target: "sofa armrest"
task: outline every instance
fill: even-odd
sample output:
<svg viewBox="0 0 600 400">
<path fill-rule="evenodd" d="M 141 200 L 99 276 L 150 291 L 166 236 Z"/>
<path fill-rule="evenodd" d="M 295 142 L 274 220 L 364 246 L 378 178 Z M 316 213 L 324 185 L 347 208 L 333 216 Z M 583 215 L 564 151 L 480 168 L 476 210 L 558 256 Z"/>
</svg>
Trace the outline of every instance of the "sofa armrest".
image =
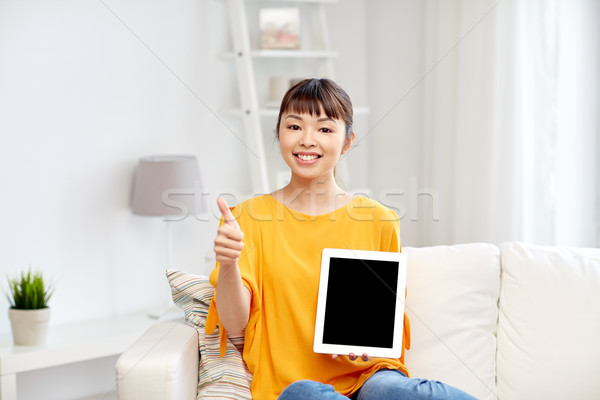
<svg viewBox="0 0 600 400">
<path fill-rule="evenodd" d="M 117 391 L 119 400 L 150 400 L 154 399 L 169 400 L 191 400 L 196 399 L 198 378 L 198 364 L 199 360 L 198 343 L 198 335 L 195 329 L 187 325 L 183 319 L 179 319 L 158 323 L 147 330 L 117 361 Z"/>
</svg>

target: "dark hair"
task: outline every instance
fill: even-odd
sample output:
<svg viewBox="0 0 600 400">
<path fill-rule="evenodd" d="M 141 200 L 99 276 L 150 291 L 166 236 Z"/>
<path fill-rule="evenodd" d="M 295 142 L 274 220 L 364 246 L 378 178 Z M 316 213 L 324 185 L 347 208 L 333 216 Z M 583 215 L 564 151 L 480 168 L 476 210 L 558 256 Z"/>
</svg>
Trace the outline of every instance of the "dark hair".
<svg viewBox="0 0 600 400">
<path fill-rule="evenodd" d="M 305 79 L 292 86 L 285 94 L 281 104 L 276 127 L 276 134 L 278 139 L 281 119 L 282 115 L 286 112 L 309 113 L 310 115 L 319 117 L 321 113 L 321 107 L 328 118 L 344 120 L 346 127 L 346 135 L 347 139 L 352 133 L 353 117 L 353 107 L 349 96 L 341 87 L 332 80 L 323 78 L 324 79 Z"/>
</svg>

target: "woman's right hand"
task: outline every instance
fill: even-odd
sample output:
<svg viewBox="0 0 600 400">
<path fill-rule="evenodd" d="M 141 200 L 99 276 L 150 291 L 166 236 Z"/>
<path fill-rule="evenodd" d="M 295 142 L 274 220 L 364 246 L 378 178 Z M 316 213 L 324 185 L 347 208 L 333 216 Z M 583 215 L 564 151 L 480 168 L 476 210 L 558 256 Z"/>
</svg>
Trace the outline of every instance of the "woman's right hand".
<svg viewBox="0 0 600 400">
<path fill-rule="evenodd" d="M 214 249 L 216 257 L 216 261 L 219 262 L 222 267 L 227 267 L 237 265 L 237 261 L 244 246 L 243 239 L 244 235 L 240 228 L 240 227 L 228 206 L 224 198 L 218 197 L 217 202 L 219 209 L 222 214 L 224 221 L 221 225 L 218 230 L 217 236 L 214 242 Z"/>
<path fill-rule="evenodd" d="M 216 304 L 220 322 L 227 331 L 233 334 L 239 334 L 243 332 L 249 320 L 250 304 L 250 292 L 243 284 L 241 274 L 237 264 L 239 258 L 244 247 L 243 234 L 239 225 L 232 214 L 224 198 L 218 198 L 217 202 L 223 217 L 223 222 L 219 228 L 217 236 L 214 242 L 214 248 L 216 259 L 220 265 L 218 280 L 218 289 L 216 293 Z"/>
</svg>

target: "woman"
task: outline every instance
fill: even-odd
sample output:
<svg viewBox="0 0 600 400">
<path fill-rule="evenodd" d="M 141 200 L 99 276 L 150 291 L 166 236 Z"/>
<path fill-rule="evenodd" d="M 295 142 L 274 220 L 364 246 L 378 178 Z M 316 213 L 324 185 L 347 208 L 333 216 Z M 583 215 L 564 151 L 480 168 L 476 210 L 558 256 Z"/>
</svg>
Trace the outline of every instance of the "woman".
<svg viewBox="0 0 600 400">
<path fill-rule="evenodd" d="M 211 330 L 218 319 L 223 339 L 227 333 L 245 335 L 244 359 L 253 376 L 251 391 L 254 399 L 341 399 L 352 396 L 361 400 L 395 398 L 473 398 L 458 390 L 438 382 L 410 379 L 404 363 L 404 351 L 400 359 L 370 358 L 368 354 L 330 355 L 316 354 L 312 350 L 322 248 L 335 248 L 400 252 L 399 221 L 395 213 L 377 202 L 362 196 L 354 197 L 338 186 L 335 179 L 335 168 L 341 156 L 349 150 L 354 140 L 352 103 L 346 92 L 332 81 L 325 79 L 306 79 L 293 86 L 283 98 L 277 123 L 277 136 L 282 157 L 291 171 L 290 184 L 270 194 L 253 198 L 230 209 L 222 198 L 217 201 L 223 217 L 214 246 L 218 264 L 210 279 L 216 290 L 209 313 L 207 329 Z M 405 315 L 404 348 L 410 347 L 410 329 Z M 368 324 L 364 316 L 357 316 L 356 324 Z"/>
</svg>

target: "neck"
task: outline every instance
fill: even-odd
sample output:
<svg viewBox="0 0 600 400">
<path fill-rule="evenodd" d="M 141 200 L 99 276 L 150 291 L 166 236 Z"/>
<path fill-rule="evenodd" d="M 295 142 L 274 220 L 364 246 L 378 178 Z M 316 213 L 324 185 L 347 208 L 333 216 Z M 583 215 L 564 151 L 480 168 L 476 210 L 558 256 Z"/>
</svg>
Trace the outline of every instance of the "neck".
<svg viewBox="0 0 600 400">
<path fill-rule="evenodd" d="M 302 191 L 305 195 L 321 197 L 342 192 L 344 191 L 338 186 L 333 174 L 316 178 L 304 178 L 294 174 L 292 174 L 289 184 L 284 188 L 285 190 Z"/>
<path fill-rule="evenodd" d="M 347 193 L 338 186 L 333 176 L 320 179 L 304 179 L 293 175 L 290 184 L 274 193 L 276 198 L 288 207 L 309 215 L 318 215 L 330 212 L 348 203 L 352 199 L 351 195 Z"/>
</svg>

